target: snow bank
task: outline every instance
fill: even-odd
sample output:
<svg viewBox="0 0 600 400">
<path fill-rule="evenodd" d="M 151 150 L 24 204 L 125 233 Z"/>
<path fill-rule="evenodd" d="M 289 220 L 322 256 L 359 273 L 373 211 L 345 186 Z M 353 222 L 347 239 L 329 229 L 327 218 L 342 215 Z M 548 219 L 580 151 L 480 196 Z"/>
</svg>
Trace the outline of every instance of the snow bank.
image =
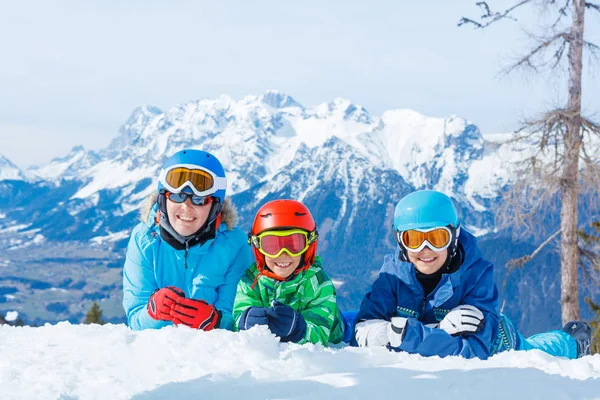
<svg viewBox="0 0 600 400">
<path fill-rule="evenodd" d="M 211 332 L 194 331 L 185 327 L 170 327 L 157 331 L 132 332 L 122 325 L 75 325 L 61 323 L 38 328 L 0 326 L 0 383 L 2 397 L 13 399 L 184 399 L 188 398 L 251 399 L 292 399 L 403 398 L 436 399 L 445 398 L 528 399 L 587 399 L 600 398 L 600 355 L 589 356 L 579 360 L 566 360 L 552 357 L 540 352 L 512 352 L 501 354 L 485 361 L 449 357 L 444 359 L 389 352 L 384 349 L 360 349 L 341 346 L 336 349 L 310 345 L 281 344 L 265 327 L 258 327 L 246 332 L 234 333 L 220 330 Z"/>
</svg>

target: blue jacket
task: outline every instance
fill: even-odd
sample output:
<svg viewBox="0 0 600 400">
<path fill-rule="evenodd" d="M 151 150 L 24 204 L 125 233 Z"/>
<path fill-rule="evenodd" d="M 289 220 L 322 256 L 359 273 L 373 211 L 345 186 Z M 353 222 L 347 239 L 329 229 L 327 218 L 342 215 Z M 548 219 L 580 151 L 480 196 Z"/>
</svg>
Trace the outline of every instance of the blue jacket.
<svg viewBox="0 0 600 400">
<path fill-rule="evenodd" d="M 373 284 L 370 292 L 365 296 L 355 322 L 373 319 L 389 320 L 395 316 L 407 317 L 406 335 L 398 349 L 411 353 L 415 353 L 425 356 L 440 356 L 459 355 L 466 358 L 476 358 L 486 359 L 495 352 L 494 345 L 499 332 L 499 311 L 497 287 L 494 282 L 493 265 L 482 258 L 474 236 L 462 229 L 459 238 L 465 253 L 464 262 L 456 272 L 443 275 L 437 287 L 428 296 L 424 297 L 424 289 L 417 279 L 415 268 L 411 263 L 399 261 L 398 253 L 386 255 L 379 276 Z M 475 334 L 455 337 L 440 329 L 425 326 L 439 323 L 450 310 L 462 304 L 468 304 L 476 307 L 486 316 L 483 330 Z M 357 345 L 354 337 L 351 344 Z"/>
<path fill-rule="evenodd" d="M 154 223 L 157 207 L 156 203 L 152 206 L 147 219 L 148 223 L 141 222 L 134 228 L 129 241 L 123 273 L 123 284 L 124 294 L 123 303 L 129 327 L 134 330 L 155 329 L 170 325 L 171 321 L 158 321 L 151 318 L 147 311 L 147 303 L 152 293 L 157 289 L 169 286 L 175 286 L 183 290 L 188 298 L 201 299 L 215 306 L 222 314 L 219 328 L 232 330 L 232 310 L 238 282 L 247 268 L 254 261 L 245 234 L 238 228 L 234 227 L 236 218 L 235 211 L 226 199 L 222 212 L 223 220 L 214 239 L 203 244 L 190 247 L 187 256 L 187 269 L 185 265 L 186 250 L 177 250 L 162 239 L 159 226 Z"/>
</svg>

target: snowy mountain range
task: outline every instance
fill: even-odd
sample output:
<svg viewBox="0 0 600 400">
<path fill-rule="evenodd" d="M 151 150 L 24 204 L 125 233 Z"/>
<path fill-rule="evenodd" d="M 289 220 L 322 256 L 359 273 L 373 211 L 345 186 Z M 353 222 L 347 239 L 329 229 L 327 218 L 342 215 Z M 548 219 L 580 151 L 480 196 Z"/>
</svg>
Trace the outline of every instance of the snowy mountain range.
<svg viewBox="0 0 600 400">
<path fill-rule="evenodd" d="M 336 280 L 342 307 L 356 308 L 377 272 L 384 254 L 392 251 L 395 245 L 391 231 L 393 210 L 397 201 L 412 190 L 429 188 L 443 191 L 458 201 L 465 227 L 480 237 L 483 249 L 497 265 L 498 275 L 502 279 L 504 261 L 532 250 L 534 243 L 515 244 L 495 231 L 493 211 L 514 174 L 510 162 L 527 154 L 502 142 L 508 135 L 483 135 L 475 125 L 460 117 L 431 118 L 410 110 L 392 110 L 375 117 L 362 107 L 340 98 L 308 109 L 281 92 L 272 91 L 236 101 L 226 96 L 189 102 L 164 111 L 146 105 L 135 110 L 108 147 L 96 152 L 77 147 L 65 156 L 21 172 L 7 160 L 0 157 L 0 246 L 7 249 L 0 257 L 5 273 L 0 279 L 0 310 L 14 309 L 35 321 L 81 318 L 90 301 L 99 299 L 106 315 L 121 321 L 119 272 L 128 235 L 135 224 L 140 201 L 155 190 L 157 173 L 166 158 L 182 148 L 199 148 L 215 154 L 225 166 L 229 184 L 228 193 L 239 208 L 242 228 L 248 230 L 258 206 L 272 199 L 286 197 L 304 201 L 316 217 L 320 230 L 320 252 L 332 277 Z M 522 323 L 522 330 L 546 328 L 559 325 L 557 263 L 548 252 L 535 267 L 518 273 L 519 281 L 509 283 L 505 297 L 513 300 L 515 294 L 523 294 L 523 299 L 510 301 L 505 311 Z M 44 298 L 44 309 L 28 306 L 30 301 Z M 540 291 L 525 290 L 524 283 L 540 284 Z M 537 279 L 533 273 L 547 275 L 547 281 Z M 549 308 L 542 315 L 539 307 Z"/>
</svg>

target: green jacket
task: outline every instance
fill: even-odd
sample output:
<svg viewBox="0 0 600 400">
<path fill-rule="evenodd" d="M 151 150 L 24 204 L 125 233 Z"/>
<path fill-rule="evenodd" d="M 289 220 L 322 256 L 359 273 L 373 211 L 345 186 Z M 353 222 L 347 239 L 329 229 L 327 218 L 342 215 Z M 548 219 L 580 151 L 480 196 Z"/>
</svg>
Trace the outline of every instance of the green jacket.
<svg viewBox="0 0 600 400">
<path fill-rule="evenodd" d="M 307 324 L 307 330 L 304 338 L 298 343 L 303 344 L 308 342 L 324 344 L 342 342 L 344 335 L 344 325 L 341 313 L 336 303 L 336 291 L 332 281 L 322 268 L 320 257 L 316 257 L 314 264 L 306 270 L 294 275 L 292 279 L 284 281 L 279 281 L 262 275 L 256 280 L 260 273 L 255 263 L 248 268 L 238 284 L 233 310 L 234 326 L 234 331 L 239 330 L 238 325 L 240 317 L 247 307 L 270 307 L 275 300 L 292 308 L 303 316 Z"/>
</svg>

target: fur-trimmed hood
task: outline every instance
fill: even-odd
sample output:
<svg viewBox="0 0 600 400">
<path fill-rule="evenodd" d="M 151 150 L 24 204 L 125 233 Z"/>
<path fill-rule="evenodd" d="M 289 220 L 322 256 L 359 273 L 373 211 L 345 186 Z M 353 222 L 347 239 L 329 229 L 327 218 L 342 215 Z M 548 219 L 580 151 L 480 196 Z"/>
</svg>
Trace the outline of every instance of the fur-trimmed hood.
<svg viewBox="0 0 600 400">
<path fill-rule="evenodd" d="M 226 198 L 223 204 L 221 215 L 221 222 L 225 224 L 228 230 L 231 230 L 237 226 L 237 212 L 235 207 L 229 198 Z M 140 213 L 139 220 L 149 225 L 153 222 L 149 221 L 151 214 L 155 214 L 155 210 L 157 206 L 157 195 L 153 193 L 145 199 L 140 208 Z M 151 219 L 155 219 L 153 215 Z"/>
</svg>

